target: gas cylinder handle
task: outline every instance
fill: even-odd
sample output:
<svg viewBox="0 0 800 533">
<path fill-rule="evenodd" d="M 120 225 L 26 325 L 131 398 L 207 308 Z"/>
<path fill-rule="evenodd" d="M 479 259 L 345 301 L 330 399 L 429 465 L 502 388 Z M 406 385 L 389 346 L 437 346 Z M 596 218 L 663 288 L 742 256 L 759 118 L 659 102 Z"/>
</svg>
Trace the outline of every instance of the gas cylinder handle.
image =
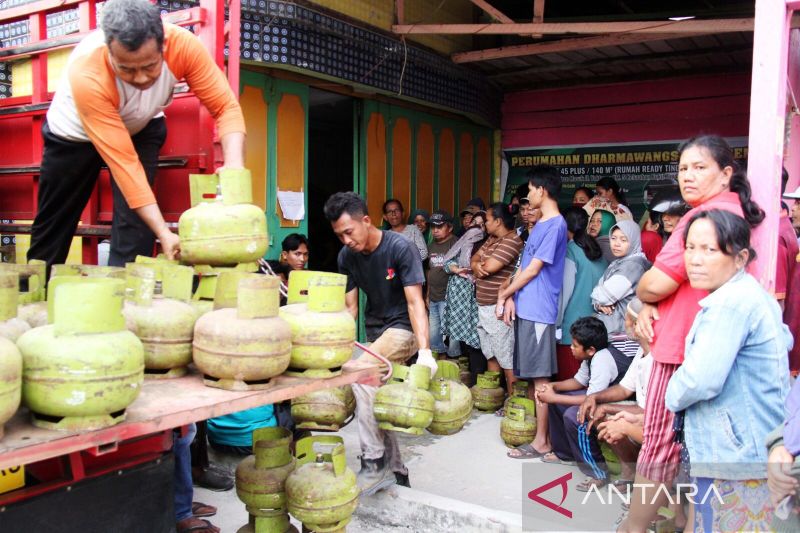
<svg viewBox="0 0 800 533">
<path fill-rule="evenodd" d="M 525 411 L 524 407 L 516 405 L 509 404 L 506 414 L 507 418 L 513 421 L 519 422 L 523 422 L 525 418 Z"/>
<path fill-rule="evenodd" d="M 317 453 L 314 448 L 315 444 L 330 446 L 335 450 L 338 445 L 345 446 L 342 437 L 329 435 L 325 436 L 318 435 L 316 436 L 306 437 L 297 441 L 295 448 L 295 454 L 298 467 L 304 464 L 314 462 L 316 458 Z M 326 461 L 332 460 L 331 453 L 325 454 Z"/>
<path fill-rule="evenodd" d="M 344 444 L 340 443 L 335 446 L 332 450 L 330 454 L 330 458 L 333 466 L 334 475 L 338 477 L 345 473 L 347 468 L 345 451 Z"/>
<path fill-rule="evenodd" d="M 523 410 L 523 416 L 527 415 L 535 417 L 536 413 L 536 409 L 534 401 L 528 398 L 510 397 L 508 401 L 509 403 L 509 407 L 514 406 L 518 408 Z"/>
</svg>

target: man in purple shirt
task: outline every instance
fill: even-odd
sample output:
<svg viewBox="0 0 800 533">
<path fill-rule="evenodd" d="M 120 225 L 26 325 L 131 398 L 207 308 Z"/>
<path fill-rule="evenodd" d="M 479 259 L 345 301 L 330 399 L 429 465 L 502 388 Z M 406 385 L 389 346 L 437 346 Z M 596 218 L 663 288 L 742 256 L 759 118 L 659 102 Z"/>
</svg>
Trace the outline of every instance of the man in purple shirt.
<svg viewBox="0 0 800 533">
<path fill-rule="evenodd" d="M 531 231 L 523 251 L 520 267 L 507 287 L 499 291 L 496 314 L 508 324 L 515 323 L 514 372 L 516 376 L 529 382 L 528 397 L 533 399 L 535 390 L 545 391 L 549 385 L 550 377 L 557 372 L 555 326 L 558 310 L 558 300 L 562 285 L 567 244 L 568 240 L 566 223 L 559 211 L 557 200 L 561 187 L 561 180 L 557 169 L 548 165 L 536 165 L 529 173 L 529 200 L 531 208 L 541 210 L 541 217 Z M 511 451 L 508 456 L 515 458 L 538 457 L 551 451 L 547 420 L 547 409 L 540 407 L 537 411 L 537 433 L 533 442 Z"/>
</svg>

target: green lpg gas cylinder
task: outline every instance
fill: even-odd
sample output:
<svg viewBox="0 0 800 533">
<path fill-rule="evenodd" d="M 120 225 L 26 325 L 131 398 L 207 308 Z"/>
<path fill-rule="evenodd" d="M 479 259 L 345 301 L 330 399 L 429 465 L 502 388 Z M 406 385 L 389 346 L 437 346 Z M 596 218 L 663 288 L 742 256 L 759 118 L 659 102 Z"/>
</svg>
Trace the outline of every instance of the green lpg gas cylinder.
<svg viewBox="0 0 800 533">
<path fill-rule="evenodd" d="M 451 379 L 437 378 L 431 382 L 429 390 L 435 399 L 433 420 L 427 428 L 429 432 L 439 435 L 452 435 L 461 430 L 471 415 L 473 406 L 473 400 L 469 388 L 461 383 Z"/>
<path fill-rule="evenodd" d="M 291 413 L 298 429 L 320 431 L 338 431 L 352 420 L 355 409 L 355 398 L 350 385 L 345 385 L 316 391 L 303 395 L 291 398 Z"/>
<path fill-rule="evenodd" d="M 46 325 L 48 319 L 45 288 L 45 282 L 46 264 L 42 261 L 32 260 L 26 265 L 1 265 L 0 269 L 16 272 L 19 276 L 20 287 L 17 316 L 28 323 L 32 328 Z"/>
<path fill-rule="evenodd" d="M 473 402 L 469 388 L 461 383 L 459 366 L 454 362 L 447 360 L 439 360 L 437 364 L 438 369 L 431 382 L 429 389 L 435 400 L 433 421 L 427 429 L 431 433 L 439 435 L 448 435 L 459 432 L 471 415 Z"/>
<path fill-rule="evenodd" d="M 249 523 L 241 528 L 237 533 L 282 533 L 292 530 L 287 512 L 285 481 L 295 468 L 295 460 L 290 449 L 292 438 L 290 430 L 280 427 L 265 427 L 253 431 L 253 454 L 242 460 L 237 467 L 235 480 L 237 497 L 243 501 L 250 516 Z"/>
<path fill-rule="evenodd" d="M 393 374 L 389 383 L 379 388 L 374 399 L 373 410 L 374 416 L 378 420 L 380 429 L 403 432 L 419 436 L 431 423 L 433 419 L 435 401 L 433 396 L 428 390 L 430 383 L 430 369 L 426 366 L 416 364 L 409 367 L 393 364 Z"/>
<path fill-rule="evenodd" d="M 494 411 L 500 408 L 503 404 L 505 394 L 504 390 L 500 387 L 500 377 L 499 372 L 489 371 L 477 376 L 477 384 L 471 388 L 475 408 L 482 411 Z"/>
<path fill-rule="evenodd" d="M 68 265 L 58 264 L 51 267 L 51 279 L 57 277 L 92 277 L 125 279 L 125 269 L 121 267 L 114 267 L 91 265 Z M 44 298 L 44 291 L 37 291 L 28 293 L 28 303 L 19 306 L 19 317 L 27 321 L 31 327 L 39 327 L 51 323 L 52 308 Z M 41 270 L 34 277 L 44 276 L 44 263 L 39 268 L 35 265 L 28 265 Z M 32 278 L 28 278 L 29 287 Z M 37 300 L 40 296 L 43 300 Z"/>
<path fill-rule="evenodd" d="M 197 287 L 190 303 L 197 313 L 198 317 L 213 310 L 228 307 L 236 307 L 236 292 L 238 288 L 238 282 L 242 274 L 258 272 L 258 263 L 242 263 L 233 267 L 213 267 L 205 265 L 194 265 L 194 273 Z M 222 273 L 234 273 L 234 276 L 226 275 Z M 223 280 L 222 286 L 218 281 Z"/>
<path fill-rule="evenodd" d="M 179 220 L 179 233 L 181 240 L 181 260 L 186 264 L 219 266 L 253 262 L 263 257 L 268 247 L 267 223 L 265 213 L 260 207 L 252 204 L 252 188 L 250 171 L 245 169 L 237 170 L 222 170 L 219 175 L 189 175 L 193 207 L 183 213 Z"/>
<path fill-rule="evenodd" d="M 298 520 L 310 531 L 324 533 L 344 530 L 357 506 L 359 493 L 355 475 L 346 465 L 345 451 L 342 437 L 333 436 L 314 436 L 299 440 L 296 445 L 297 467 L 287 480 L 285 486 L 289 513 Z M 315 451 L 315 444 L 332 447 L 329 453 Z"/>
<path fill-rule="evenodd" d="M 296 303 L 281 307 L 280 316 L 290 324 L 292 332 L 292 356 L 288 375 L 303 375 L 309 377 L 321 377 L 337 375 L 341 373 L 340 367 L 351 358 L 356 334 L 356 324 L 351 314 L 345 308 L 346 277 L 339 274 L 326 273 L 308 278 L 308 303 Z M 298 292 L 298 280 L 304 279 L 296 275 L 294 270 L 290 275 L 289 291 Z"/>
<path fill-rule="evenodd" d="M 30 325 L 24 320 L 17 317 L 18 307 L 18 300 L 19 276 L 16 271 L 0 270 L 0 338 L 4 338 L 15 341 L 24 333 L 30 329 Z"/>
<path fill-rule="evenodd" d="M 35 302 L 44 301 L 46 295 L 45 291 L 46 279 L 46 262 L 39 260 L 31 260 L 26 264 L 14 264 L 6 263 L 0 264 L 0 270 L 6 271 L 15 272 L 19 275 L 20 282 L 19 301 L 20 306 Z"/>
<path fill-rule="evenodd" d="M 505 409 L 507 409 L 508 405 L 512 398 L 528 398 L 528 382 L 526 381 L 518 380 L 513 383 L 511 396 L 506 398 L 503 407 Z"/>
<path fill-rule="evenodd" d="M 309 285 L 312 278 L 325 277 L 335 280 L 341 279 L 342 274 L 321 271 L 303 270 L 292 270 L 289 274 L 288 283 L 287 300 L 287 304 L 307 303 L 309 299 Z"/>
<path fill-rule="evenodd" d="M 124 267 L 108 266 L 73 264 L 58 264 L 51 267 L 51 277 L 73 276 L 82 277 L 112 278 L 121 279 L 125 279 L 126 272 Z"/>
<path fill-rule="evenodd" d="M 269 386 L 268 380 L 284 372 L 288 366 L 291 355 L 291 331 L 289 325 L 278 316 L 279 296 L 277 278 L 252 274 L 239 280 L 236 307 L 218 309 L 200 317 L 195 324 L 193 347 L 194 364 L 205 374 L 205 385 L 232 390 L 260 390 Z M 234 274 L 226 272 L 223 276 Z"/>
<path fill-rule="evenodd" d="M 191 267 L 167 264 L 156 267 L 141 263 L 129 263 L 126 267 L 128 274 L 126 282 L 126 299 L 123 310 L 127 328 L 139 337 L 143 344 L 145 357 L 145 376 L 149 378 L 171 378 L 183 376 L 187 371 L 187 366 L 192 360 L 192 342 L 194 327 L 198 315 L 193 307 L 186 302 L 190 301 L 193 272 Z M 156 276 L 159 269 L 161 276 Z"/>
<path fill-rule="evenodd" d="M 17 343 L 23 357 L 23 400 L 32 412 L 34 425 L 50 429 L 71 430 L 91 430 L 113 425 L 124 420 L 125 410 L 138 396 L 143 381 L 144 355 L 141 341 L 132 333 L 126 329 L 122 311 L 125 282 L 119 279 L 62 277 L 51 279 L 50 286 L 53 296 L 53 324 L 33 329 L 22 335 Z"/>
<path fill-rule="evenodd" d="M 16 412 L 20 404 L 21 398 L 22 372 L 22 357 L 16 345 L 10 340 L 0 337 L 0 439 L 2 439 L 4 431 L 3 424 L 9 420 Z"/>
<path fill-rule="evenodd" d="M 537 425 L 534 402 L 526 398 L 511 398 L 507 404 L 505 416 L 501 422 L 501 437 L 507 447 L 514 447 L 529 443 L 533 441 L 535 436 Z"/>
</svg>

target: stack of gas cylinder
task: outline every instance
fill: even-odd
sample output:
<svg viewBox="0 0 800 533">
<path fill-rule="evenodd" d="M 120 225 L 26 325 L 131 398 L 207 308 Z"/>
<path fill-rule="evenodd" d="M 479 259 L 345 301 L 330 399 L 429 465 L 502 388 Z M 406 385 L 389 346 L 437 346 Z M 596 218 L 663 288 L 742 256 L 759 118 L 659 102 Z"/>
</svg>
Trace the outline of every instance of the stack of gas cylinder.
<svg viewBox="0 0 800 533">
<path fill-rule="evenodd" d="M 192 361 L 203 374 L 205 385 L 234 390 L 255 390 L 267 387 L 270 379 L 290 369 L 296 374 L 320 378 L 336 376 L 352 354 L 356 323 L 344 307 L 345 276 L 307 271 L 291 277 L 291 291 L 296 295 L 279 315 L 279 278 L 252 274 L 267 248 L 266 217 L 261 209 L 250 203 L 251 182 L 248 171 L 224 171 L 218 176 L 191 176 L 193 207 L 182 215 L 179 225 L 184 266 L 175 261 L 140 257 L 124 268 L 81 265 L 54 265 L 45 295 L 45 263 L 33 261 L 28 265 L 0 265 L 0 429 L 22 403 L 31 409 L 35 425 L 53 429 L 70 430 L 96 429 L 123 421 L 126 408 L 136 399 L 145 378 L 160 379 L 181 377 Z M 355 401 L 349 386 L 299 397 L 294 408 L 302 427 L 336 431 L 353 416 Z"/>
<path fill-rule="evenodd" d="M 346 465 L 344 445 L 341 436 L 317 436 L 301 439 L 296 444 L 294 458 L 291 452 L 291 433 L 283 428 L 262 428 L 253 432 L 253 454 L 242 461 L 236 469 L 236 494 L 245 504 L 249 517 L 248 524 L 239 529 L 239 533 L 276 532 L 297 531 L 289 522 L 289 514 L 303 523 L 304 531 L 323 532 L 336 532 L 344 530 L 357 506 L 359 493 L 355 475 Z"/>
<path fill-rule="evenodd" d="M 267 223 L 264 211 L 252 203 L 252 177 L 247 169 L 235 170 L 222 170 L 219 174 L 205 175 L 190 175 L 191 207 L 180 216 L 178 229 L 181 240 L 181 259 L 183 263 L 193 266 L 199 281 L 193 300 L 204 311 L 212 310 L 216 292 L 216 284 L 221 273 L 229 271 L 246 272 L 258 272 L 257 261 L 263 257 L 268 247 Z"/>
<path fill-rule="evenodd" d="M 50 429 L 83 430 L 102 428 L 124 420 L 126 409 L 138 396 L 144 377 L 144 350 L 142 342 L 135 334 L 127 330 L 122 312 L 125 290 L 124 269 L 105 269 L 85 267 L 87 271 L 77 273 L 65 267 L 54 269 L 48 288 L 48 301 L 43 303 L 44 265 L 4 265 L 0 271 L 0 337 L 0 395 L 0 425 L 12 416 L 21 399 L 31 411 L 34 425 Z M 35 327 L 16 317 L 19 309 Z M 19 290 L 21 277 L 27 290 L 20 296 Z M 40 316 L 43 311 L 47 313 L 46 320 Z"/>
</svg>

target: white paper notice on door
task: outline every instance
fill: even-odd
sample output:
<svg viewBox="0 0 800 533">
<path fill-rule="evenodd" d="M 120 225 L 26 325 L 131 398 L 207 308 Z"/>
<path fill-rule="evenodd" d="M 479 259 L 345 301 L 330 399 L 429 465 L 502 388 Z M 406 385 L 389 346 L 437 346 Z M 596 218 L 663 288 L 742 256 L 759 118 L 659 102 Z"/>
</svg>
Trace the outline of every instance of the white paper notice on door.
<svg viewBox="0 0 800 533">
<path fill-rule="evenodd" d="M 303 220 L 305 216 L 305 211 L 304 204 L 305 198 L 303 192 L 285 191 L 277 191 L 277 196 L 279 204 L 281 208 L 284 219 L 295 221 Z"/>
</svg>

